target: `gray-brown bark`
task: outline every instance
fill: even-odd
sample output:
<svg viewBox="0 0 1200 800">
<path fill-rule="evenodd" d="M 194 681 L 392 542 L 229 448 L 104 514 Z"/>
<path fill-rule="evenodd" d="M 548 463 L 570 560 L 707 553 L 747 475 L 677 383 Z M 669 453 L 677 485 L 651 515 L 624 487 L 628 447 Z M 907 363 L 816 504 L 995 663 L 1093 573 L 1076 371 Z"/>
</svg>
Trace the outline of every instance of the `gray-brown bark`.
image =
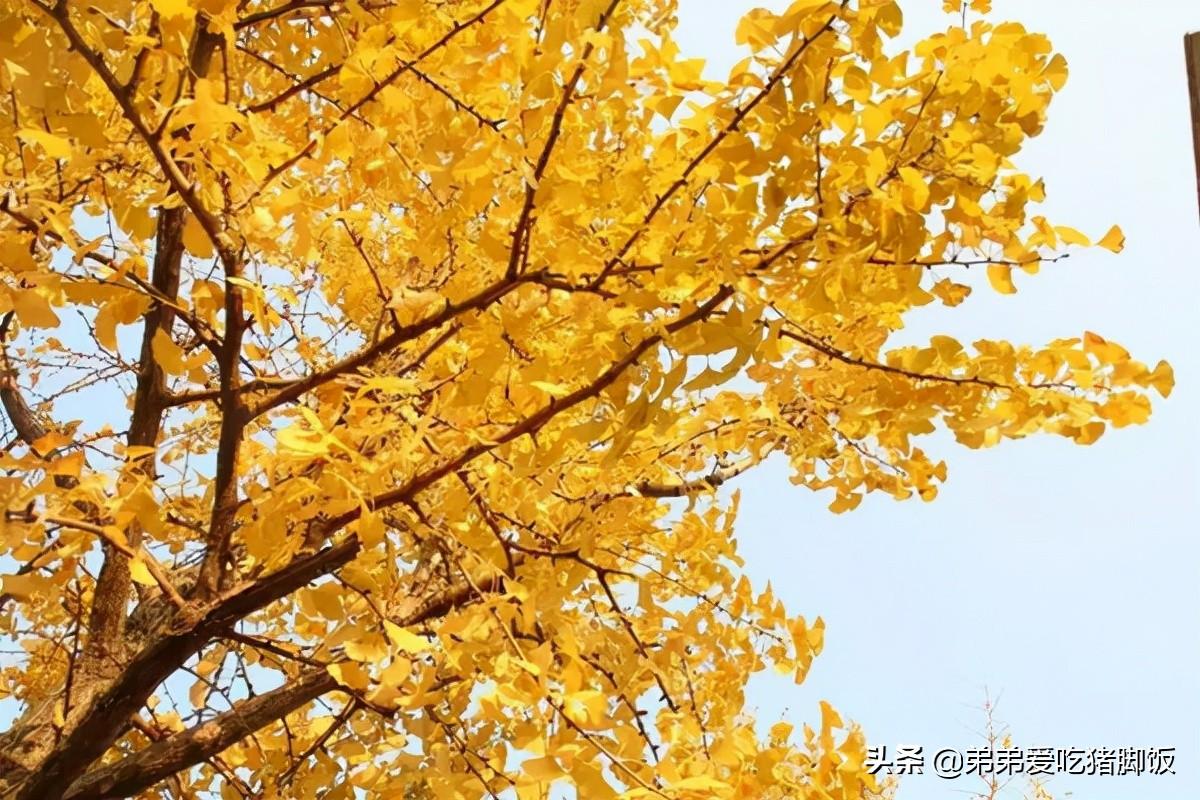
<svg viewBox="0 0 1200 800">
<path fill-rule="evenodd" d="M 337 688 L 337 683 L 322 666 L 306 670 L 288 683 L 274 690 L 238 703 L 230 710 L 196 726 L 161 740 L 114 764 L 93 770 L 72 784 L 65 795 L 66 800 L 100 800 L 107 798 L 132 796 L 154 785 L 180 770 L 219 753 L 254 732 L 294 711 L 315 698 Z"/>
<path fill-rule="evenodd" d="M 160 740 L 118 762 L 90 770 L 130 728 L 131 720 L 166 678 L 240 620 L 352 560 L 360 548 L 354 538 L 335 543 L 348 518 L 322 525 L 311 543 L 330 547 L 301 557 L 277 573 L 228 586 L 241 577 L 227 565 L 238 512 L 237 451 L 245 422 L 358 368 L 473 309 L 489 305 L 525 281 L 538 280 L 536 271 L 489 287 L 478 295 L 415 324 L 398 328 L 382 341 L 324 371 L 287 384 L 262 401 L 250 404 L 240 386 L 241 339 L 245 326 L 237 287 L 227 285 L 223 340 L 204 342 L 216 352 L 222 376 L 218 398 L 222 416 L 213 506 L 204 563 L 186 582 L 193 586 L 191 609 L 162 605 L 162 614 L 146 613 L 147 625 L 129 625 L 131 588 L 128 560 L 121 553 L 107 549 L 86 629 L 89 633 L 65 726 L 53 725 L 54 697 L 32 709 L 0 738 L 0 754 L 7 756 L 9 747 L 22 752 L 0 776 L 0 796 L 6 800 L 60 800 L 65 797 L 111 797 L 139 791 L 222 750 L 248 734 L 335 687 L 324 669 L 306 673 L 272 693 L 246 701 L 232 712 L 183 733 Z M 238 247 L 220 215 L 207 207 L 191 181 L 186 161 L 177 161 L 137 97 L 137 80 L 119 80 L 103 51 L 89 46 L 90 33 L 75 24 L 81 12 L 64 2 L 38 5 L 107 88 L 130 125 L 161 168 L 164 184 L 184 201 L 159 212 L 151 284 L 158 302 L 146 313 L 128 441 L 131 446 L 156 446 L 165 411 L 172 403 L 153 353 L 154 336 L 170 332 L 176 313 L 169 305 L 179 290 L 183 224 L 188 215 L 200 225 L 218 253 L 228 278 L 240 275 Z M 400 621 L 414 625 L 468 601 L 477 590 L 461 584 L 427 596 L 417 596 Z M 200 12 L 185 74 L 203 77 L 218 41 L 208 34 Z M 434 52 L 453 36 L 501 4 L 497 0 L 470 20 L 461 22 L 425 52 Z M 13 410 L 31 436 L 38 419 L 14 403 Z M 356 105 L 361 106 L 417 59 L 396 72 Z M 144 456 L 139 468 L 152 472 L 154 459 Z M 131 544 L 138 546 L 139 530 L 125 531 Z"/>
<path fill-rule="evenodd" d="M 6 759 L 24 771 L 44 771 L 42 760 L 62 749 L 55 744 L 64 733 L 68 742 L 72 729 L 95 730 L 87 721 L 95 718 L 94 702 L 104 703 L 121 674 L 129 653 L 140 643 L 126 643 L 124 634 L 132 588 L 128 556 L 103 541 L 104 558 L 97 579 L 86 629 L 86 640 L 75 671 L 69 710 L 61 733 L 51 723 L 52 702 L 29 710 L 0 739 L 6 747 Z M 161 332 L 169 335 L 176 314 L 168 302 L 151 305 L 144 318 L 137 380 L 128 436 L 131 447 L 156 446 L 166 406 L 165 376 L 153 355 L 153 339 Z M 182 234 L 188 208 L 179 206 L 159 210 L 151 282 L 158 295 L 172 302 L 178 293 L 184 248 Z M 31 412 L 17 389 L 15 376 L 8 371 L 0 382 L 0 399 L 19 436 L 29 444 L 47 433 L 41 421 Z M 205 75 L 220 39 L 201 24 L 197 29 L 190 55 L 189 72 L 193 77 Z M 112 721 L 102 753 L 124 729 L 127 716 Z M 135 521 L 125 533 L 129 542 L 136 548 L 141 532 Z M 137 467 L 143 471 L 154 471 L 154 459 L 147 457 Z M 89 761 L 71 767 L 76 775 L 84 772 Z M 22 793 L 18 797 L 52 796 Z"/>
<path fill-rule="evenodd" d="M 174 620 L 181 627 L 178 632 L 167 632 L 145 647 L 124 665 L 120 675 L 98 695 L 74 728 L 57 743 L 50 755 L 38 763 L 35 770 L 12 778 L 6 800 L 49 800 L 62 797 L 67 790 L 116 740 L 127 727 L 130 717 L 141 708 L 156 688 L 183 663 L 219 634 L 250 614 L 291 593 L 318 577 L 340 568 L 357 554 L 360 545 L 355 538 L 298 560 L 276 573 L 227 593 L 195 620 Z M 191 765 L 179 764 L 179 770 Z"/>
</svg>

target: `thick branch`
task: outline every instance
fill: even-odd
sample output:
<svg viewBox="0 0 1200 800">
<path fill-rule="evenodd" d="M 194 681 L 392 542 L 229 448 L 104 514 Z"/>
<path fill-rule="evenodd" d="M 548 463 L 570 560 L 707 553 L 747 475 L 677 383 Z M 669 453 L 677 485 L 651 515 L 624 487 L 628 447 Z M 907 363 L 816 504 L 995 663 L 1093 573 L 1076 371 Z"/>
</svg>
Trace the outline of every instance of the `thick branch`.
<svg viewBox="0 0 1200 800">
<path fill-rule="evenodd" d="M 8 800 L 44 800 L 61 797 L 86 769 L 106 751 L 125 728 L 130 717 L 141 708 L 152 692 L 183 663 L 214 637 L 248 615 L 293 592 L 317 577 L 335 571 L 353 558 L 360 548 L 357 539 L 351 539 L 294 562 L 276 573 L 226 592 L 196 620 L 178 619 L 176 629 L 145 647 L 127 663 L 121 674 L 86 711 L 79 724 L 63 738 L 34 774 L 28 776 Z"/>
<path fill-rule="evenodd" d="M 207 597 L 215 594 L 223 582 L 230 545 L 235 526 L 238 503 L 237 468 L 245 426 L 251 419 L 240 386 L 240 357 L 243 337 L 246 327 L 241 294 L 231 285 L 226 293 L 225 313 L 226 325 L 224 344 L 219 357 L 221 415 L 214 481 L 214 497 L 209 530 L 209 539 L 197 583 L 197 590 Z M 238 277 L 235 272 L 229 277 Z"/>
<path fill-rule="evenodd" d="M 150 745 L 144 749 L 114 764 L 87 773 L 72 785 L 65 795 L 66 800 L 100 800 L 104 798 L 134 796 L 169 776 L 214 756 L 261 728 L 283 717 L 323 694 L 334 690 L 339 686 L 324 667 L 307 669 L 296 678 L 277 689 L 238 703 L 228 711 L 210 720 Z"/>
</svg>

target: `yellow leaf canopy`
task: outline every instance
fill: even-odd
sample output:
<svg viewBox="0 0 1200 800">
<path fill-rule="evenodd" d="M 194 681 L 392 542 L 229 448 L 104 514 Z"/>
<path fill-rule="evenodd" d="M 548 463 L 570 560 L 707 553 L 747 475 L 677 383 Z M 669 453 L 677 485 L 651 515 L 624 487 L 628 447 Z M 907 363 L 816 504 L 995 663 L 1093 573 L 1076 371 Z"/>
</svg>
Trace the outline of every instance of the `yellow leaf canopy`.
<svg viewBox="0 0 1200 800">
<path fill-rule="evenodd" d="M 940 427 L 971 448 L 1045 431 L 1090 444 L 1106 429 L 1146 420 L 1148 388 L 1167 395 L 1173 378 L 1093 333 L 1037 346 L 935 337 L 927 346 L 887 347 L 911 310 L 934 303 L 966 310 L 975 271 L 1002 293 L 1088 236 L 1034 215 L 1043 185 L 1014 164 L 1024 141 L 1041 130 L 1066 66 L 1042 35 L 954 8 L 953 25 L 899 53 L 900 8 L 893 0 L 799 1 L 782 13 L 753 10 L 735 31 L 746 57 L 721 81 L 678 48 L 670 0 L 242 0 L 6 0 L 0 8 L 0 92 L 12 105 L 0 118 L 0 310 L 7 365 L 3 400 L 20 443 L 44 437 L 23 399 L 29 388 L 88 412 L 59 436 L 88 460 L 70 475 L 47 473 L 45 452 L 21 445 L 5 453 L 3 554 L 25 566 L 5 579 L 0 629 L 28 654 L 5 662 L 3 686 L 27 708 L 0 739 L 1 787 L 22 798 L 136 795 L 157 784 L 178 798 L 208 790 L 279 797 L 533 797 L 560 781 L 591 797 L 872 797 L 862 734 L 825 707 L 819 728 L 761 738 L 742 707 L 748 676 L 770 665 L 802 680 L 822 644 L 823 624 L 794 617 L 741 574 L 726 483 L 776 453 L 790 461 L 796 484 L 828 492 L 833 511 L 851 511 L 871 492 L 932 500 L 947 466 L 916 443 Z M 70 684 L 73 702 L 56 723 L 53 700 Z M 1097 242 L 1115 252 L 1124 240 L 1115 226 Z M 125 552 L 96 536 L 112 528 L 124 536 Z"/>
</svg>

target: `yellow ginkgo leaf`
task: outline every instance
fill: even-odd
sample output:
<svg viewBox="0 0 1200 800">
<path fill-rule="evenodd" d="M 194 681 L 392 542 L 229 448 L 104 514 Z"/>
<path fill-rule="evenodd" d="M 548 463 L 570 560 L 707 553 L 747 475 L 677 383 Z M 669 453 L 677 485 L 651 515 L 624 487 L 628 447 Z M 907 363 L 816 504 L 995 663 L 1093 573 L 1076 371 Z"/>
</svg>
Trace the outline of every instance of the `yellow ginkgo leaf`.
<svg viewBox="0 0 1200 800">
<path fill-rule="evenodd" d="M 971 287 L 962 284 L 958 284 L 948 279 L 944 279 L 937 282 L 931 289 L 932 293 L 938 297 L 942 301 L 944 305 L 952 307 L 960 305 L 971 293 Z"/>
<path fill-rule="evenodd" d="M 210 693 L 210 686 L 209 682 L 202 680 L 196 680 L 189 689 L 188 699 L 193 708 L 201 709 L 206 706 L 208 697 Z"/>
<path fill-rule="evenodd" d="M 27 142 L 36 144 L 42 148 L 46 155 L 54 159 L 69 159 L 72 154 L 72 148 L 69 140 L 61 136 L 42 130 L 30 128 L 20 129 L 16 136 Z"/>
<path fill-rule="evenodd" d="M 573 692 L 565 698 L 563 704 L 563 713 L 574 722 L 585 727 L 596 727 L 601 725 L 606 717 L 607 705 L 607 698 L 602 692 L 591 690 Z"/>
<path fill-rule="evenodd" d="M 1010 294 L 1087 236 L 1035 214 L 1046 187 L 1021 164 L 1067 69 L 1044 35 L 988 16 L 989 0 L 954 0 L 934 31 L 901 31 L 909 0 L 789 0 L 750 10 L 732 32 L 745 51 L 726 74 L 705 65 L 676 26 L 706 3 L 514 0 L 146 0 L 96 4 L 44 0 L 49 13 L 0 11 L 0 94 L 11 129 L 0 140 L 1 380 L 0 559 L 6 566 L 0 636 L 7 641 L 1 697 L 35 701 L 0 726 L 0 738 L 23 745 L 6 795 L 57 798 L 120 766 L 111 796 L 309 796 L 327 786 L 347 797 L 542 797 L 554 789 L 591 800 L 875 797 L 863 734 L 825 705 L 817 726 L 752 720 L 745 698 L 752 675 L 772 671 L 804 682 L 823 644 L 823 621 L 796 617 L 738 554 L 736 481 L 770 458 L 838 514 L 868 505 L 867 495 L 933 501 L 948 471 L 921 443 L 979 448 L 1049 432 L 1084 445 L 1149 417 L 1151 397 L 1172 391 L 1171 367 L 1142 360 L 1098 334 L 1029 343 L 1029 315 L 1006 299 L 995 339 L 966 340 L 972 286 Z M 1054 270 L 1078 295 L 1107 290 L 1084 270 Z M 1124 238 L 1115 226 L 1097 244 L 1118 251 Z M 62 729 L 25 737 L 42 715 Z M 915 322 L 921 344 L 894 341 Z"/>
<path fill-rule="evenodd" d="M 185 17 L 193 13 L 192 3 L 188 0 L 150 0 L 155 10 L 164 17 L 169 18 Z"/>
<path fill-rule="evenodd" d="M 1072 245 L 1089 246 L 1092 242 L 1085 234 L 1074 228 L 1066 226 L 1055 226 L 1055 230 L 1058 236 L 1064 244 Z"/>
<path fill-rule="evenodd" d="M 155 358 L 166 373 L 170 375 L 182 375 L 186 370 L 183 351 L 165 330 L 160 329 L 155 332 L 152 341 L 152 348 Z"/>
<path fill-rule="evenodd" d="M 388 638 L 397 649 L 410 654 L 417 654 L 429 650 L 432 645 L 428 640 L 386 619 L 383 624 Z"/>
<path fill-rule="evenodd" d="M 354 690 L 361 691 L 367 689 L 370 685 L 370 675 L 362 665 L 356 662 L 344 661 L 328 665 L 325 670 L 340 684 Z"/>
<path fill-rule="evenodd" d="M 0 583 L 3 593 L 24 601 L 30 600 L 35 596 L 41 594 L 49 594 L 53 588 L 52 582 L 45 576 L 35 573 L 21 575 L 11 574 L 0 577 Z"/>
<path fill-rule="evenodd" d="M 60 324 L 59 318 L 44 295 L 36 289 L 28 289 L 12 292 L 12 305 L 21 324 L 26 327 L 53 328 Z"/>
<path fill-rule="evenodd" d="M 553 757 L 548 756 L 528 759 L 522 763 L 521 768 L 522 772 L 537 781 L 546 782 L 562 777 L 565 773 Z"/>
<path fill-rule="evenodd" d="M 1175 383 L 1175 379 L 1173 369 L 1169 363 L 1165 361 L 1159 361 L 1152 373 L 1148 384 L 1151 386 L 1164 398 L 1168 397 L 1171 393 Z"/>
<path fill-rule="evenodd" d="M 130 575 L 133 581 L 146 586 L 156 586 L 157 582 L 142 557 L 138 557 L 130 560 Z"/>
<path fill-rule="evenodd" d="M 190 254 L 202 259 L 211 258 L 215 253 L 211 240 L 194 216 L 189 215 L 184 223 L 183 232 L 183 243 Z"/>
<path fill-rule="evenodd" d="M 1121 252 L 1125 244 L 1125 237 L 1120 227 L 1114 224 L 1109 230 L 1096 244 L 1115 253 Z"/>
<path fill-rule="evenodd" d="M 998 292 L 1002 294 L 1013 294 L 1017 291 L 1012 279 L 1012 267 L 1008 265 L 998 264 L 992 264 L 987 266 L 987 276 L 992 287 Z"/>
</svg>

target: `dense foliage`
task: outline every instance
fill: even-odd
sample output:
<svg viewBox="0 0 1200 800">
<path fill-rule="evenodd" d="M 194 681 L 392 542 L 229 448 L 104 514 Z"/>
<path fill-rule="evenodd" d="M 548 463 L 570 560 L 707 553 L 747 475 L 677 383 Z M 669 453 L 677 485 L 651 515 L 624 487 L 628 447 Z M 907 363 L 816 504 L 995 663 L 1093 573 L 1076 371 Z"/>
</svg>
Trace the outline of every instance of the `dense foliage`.
<svg viewBox="0 0 1200 800">
<path fill-rule="evenodd" d="M 971 448 L 1047 431 L 1085 443 L 1149 415 L 1148 388 L 1170 391 L 1170 367 L 1150 368 L 1092 332 L 1037 346 L 936 337 L 925 347 L 886 348 L 916 307 L 970 308 L 966 270 L 982 270 L 1001 293 L 1088 237 L 1035 214 L 1044 188 L 1011 160 L 1040 129 L 1067 67 L 1043 36 L 952 3 L 946 29 L 898 52 L 901 11 L 895 0 L 799 0 L 783 13 L 752 11 L 735 31 L 748 56 L 717 82 L 674 43 L 675 2 L 661 0 L 1 0 L 0 22 L 0 293 L 5 369 L 0 387 L 13 439 L 1 459 L 4 654 L 0 693 L 17 716 L 0 740 L 0 796 L 28 800 L 125 796 L 316 797 L 542 797 L 555 782 L 575 784 L 581 797 L 862 798 L 878 788 L 864 770 L 865 740 L 827 705 L 812 728 L 758 730 L 742 706 L 750 674 L 770 666 L 802 679 L 822 644 L 823 624 L 794 617 L 741 573 L 732 529 L 736 501 L 717 488 L 775 453 L 791 462 L 795 483 L 827 492 L 834 511 L 853 509 L 868 491 L 932 500 L 947 468 L 917 442 L 940 427 Z M 1113 227 L 1096 244 L 1119 251 L 1123 236 Z"/>
</svg>

